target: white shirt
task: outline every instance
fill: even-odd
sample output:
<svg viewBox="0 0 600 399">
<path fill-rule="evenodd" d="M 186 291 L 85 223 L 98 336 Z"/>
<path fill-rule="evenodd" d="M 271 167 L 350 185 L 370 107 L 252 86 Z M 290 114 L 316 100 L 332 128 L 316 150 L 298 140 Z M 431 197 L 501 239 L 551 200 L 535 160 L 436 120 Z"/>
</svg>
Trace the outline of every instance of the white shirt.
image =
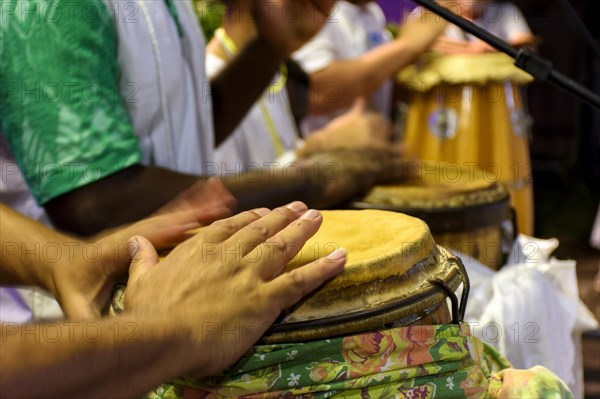
<svg viewBox="0 0 600 399">
<path fill-rule="evenodd" d="M 531 31 L 525 18 L 520 9 L 515 5 L 509 2 L 502 2 L 498 3 L 491 3 L 486 5 L 482 13 L 477 19 L 473 20 L 473 23 L 505 41 L 510 41 L 520 34 L 531 34 Z M 479 40 L 472 35 L 462 31 L 457 25 L 449 25 L 445 30 L 444 35 L 450 38 L 463 41 L 468 40 Z"/>
<path fill-rule="evenodd" d="M 278 152 L 271 134 L 276 134 L 280 141 L 283 152 L 294 150 L 299 139 L 295 123 L 290 108 L 287 92 L 285 88 L 279 90 L 281 76 L 278 74 L 259 100 L 255 103 L 233 133 L 215 150 L 214 158 L 218 174 L 230 174 L 234 172 L 242 172 L 247 169 L 260 167 L 267 168 L 283 154 Z M 226 65 L 226 61 L 208 52 L 206 58 L 206 70 L 209 77 L 216 76 Z"/>
<path fill-rule="evenodd" d="M 143 156 L 142 164 L 159 166 L 185 173 L 204 174 L 207 163 L 211 162 L 214 143 L 214 130 L 212 116 L 212 105 L 209 82 L 205 73 L 205 40 L 190 1 L 174 1 L 184 36 L 179 36 L 175 21 L 169 13 L 165 1 L 123 0 L 106 0 L 113 14 L 119 16 L 115 18 L 118 37 L 118 60 L 121 74 L 120 81 L 122 94 L 136 133 L 139 137 Z M 124 18 L 125 10 L 129 10 L 129 18 Z M 139 22 L 131 24 L 131 18 Z"/>
<path fill-rule="evenodd" d="M 337 1 L 331 16 L 321 31 L 298 51 L 294 53 L 293 57 L 303 68 L 307 73 L 311 74 L 327 67 L 334 61 L 356 59 L 376 47 L 392 39 L 386 29 L 386 20 L 382 10 L 374 1 L 360 6 L 344 1 Z M 392 85 L 391 79 L 383 85 L 371 98 L 371 103 L 375 109 L 387 116 L 391 105 Z M 307 134 L 325 126 L 332 119 L 349 109 L 343 108 L 329 115 L 310 115 L 302 122 L 302 132 Z M 326 92 L 336 89 L 324 87 L 319 89 Z"/>
</svg>

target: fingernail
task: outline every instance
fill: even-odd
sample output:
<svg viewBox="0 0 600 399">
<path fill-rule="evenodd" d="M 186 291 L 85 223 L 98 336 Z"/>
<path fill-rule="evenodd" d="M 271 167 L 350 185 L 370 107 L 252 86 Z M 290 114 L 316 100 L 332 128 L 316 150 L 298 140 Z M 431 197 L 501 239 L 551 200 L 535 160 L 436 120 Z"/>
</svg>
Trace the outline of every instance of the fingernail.
<svg viewBox="0 0 600 399">
<path fill-rule="evenodd" d="M 131 257 L 134 257 L 138 250 L 139 246 L 139 244 L 136 238 L 134 238 L 129 241 L 127 246 L 128 248 L 129 253 Z"/>
<path fill-rule="evenodd" d="M 270 209 L 266 208 L 260 208 L 253 211 L 256 213 L 261 217 L 263 217 L 267 215 L 271 212 Z"/>
<path fill-rule="evenodd" d="M 315 220 L 320 216 L 320 212 L 316 210 L 312 209 L 303 214 L 301 218 L 301 219 L 306 220 Z"/>
<path fill-rule="evenodd" d="M 287 209 L 288 208 L 298 213 L 306 212 L 304 211 L 308 210 L 308 208 L 304 203 L 299 201 L 296 201 L 292 203 L 287 205 Z"/>
<path fill-rule="evenodd" d="M 347 253 L 345 249 L 341 248 L 333 252 L 329 255 L 326 258 L 326 259 L 336 261 L 340 260 L 346 257 Z"/>
</svg>

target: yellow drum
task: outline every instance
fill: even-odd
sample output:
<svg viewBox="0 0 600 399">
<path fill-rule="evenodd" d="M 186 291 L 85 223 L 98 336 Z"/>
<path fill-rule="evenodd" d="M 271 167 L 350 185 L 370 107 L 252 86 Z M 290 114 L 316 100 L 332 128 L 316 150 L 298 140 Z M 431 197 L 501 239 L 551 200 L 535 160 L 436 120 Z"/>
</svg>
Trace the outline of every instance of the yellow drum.
<svg viewBox="0 0 600 399">
<path fill-rule="evenodd" d="M 446 324 L 461 321 L 468 293 L 468 279 L 460 260 L 443 248 L 436 245 L 426 224 L 421 220 L 399 213 L 376 210 L 352 211 L 323 211 L 324 220 L 321 229 L 304 247 L 301 252 L 287 267 L 292 268 L 308 263 L 341 247 L 348 250 L 347 264 L 344 271 L 284 314 L 263 337 L 265 343 L 298 342 L 373 330 L 387 326 Z M 462 281 L 466 287 L 459 306 L 454 292 Z M 453 305 L 453 316 L 449 312 L 447 302 L 449 296 Z"/>
<path fill-rule="evenodd" d="M 261 339 L 263 343 L 301 342 L 374 330 L 385 327 L 411 325 L 432 325 L 462 322 L 469 289 L 468 277 L 460 260 L 445 249 L 435 244 L 427 226 L 423 221 L 400 213 L 375 210 L 341 210 L 337 211 L 322 211 L 323 221 L 321 228 L 305 245 L 300 252 L 288 265 L 288 269 L 299 267 L 327 255 L 341 246 L 348 251 L 347 262 L 344 271 L 305 298 L 282 315 Z M 115 294 L 111 308 L 111 314 L 122 312 L 125 287 L 121 287 Z M 462 282 L 463 288 L 460 304 L 454 292 Z M 446 299 L 450 298 L 452 315 Z"/>
<path fill-rule="evenodd" d="M 463 55 L 429 55 L 418 64 L 402 71 L 398 77 L 399 82 L 409 91 L 408 106 L 400 124 L 406 147 L 406 153 L 409 158 L 473 165 L 495 175 L 496 180 L 506 185 L 511 195 L 511 202 L 516 211 L 519 232 L 531 235 L 533 231 L 533 197 L 528 143 L 530 121 L 521 95 L 520 86 L 533 80 L 530 76 L 512 65 L 512 59 L 504 54 L 486 53 Z"/>
<path fill-rule="evenodd" d="M 514 239 L 514 221 L 507 191 L 503 185 L 496 182 L 491 175 L 474 168 L 464 168 L 456 164 L 437 162 L 420 162 L 406 165 L 416 170 L 408 172 L 411 177 L 401 183 L 373 187 L 363 197 L 351 203 L 351 207 L 359 209 L 382 209 L 406 213 L 424 220 L 428 225 L 437 243 L 448 248 L 455 249 L 495 270 L 502 265 Z"/>
</svg>

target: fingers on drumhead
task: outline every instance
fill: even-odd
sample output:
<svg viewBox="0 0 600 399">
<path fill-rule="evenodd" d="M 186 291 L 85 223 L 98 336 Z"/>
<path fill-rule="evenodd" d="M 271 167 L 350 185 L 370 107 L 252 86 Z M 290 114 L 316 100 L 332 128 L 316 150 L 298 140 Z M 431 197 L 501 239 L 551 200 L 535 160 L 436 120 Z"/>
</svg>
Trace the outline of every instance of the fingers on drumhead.
<svg viewBox="0 0 600 399">
<path fill-rule="evenodd" d="M 338 249 L 328 256 L 306 265 L 293 270 L 277 278 L 271 283 L 274 297 L 280 300 L 282 310 L 291 307 L 303 297 L 316 289 L 328 280 L 334 277 L 342 271 L 346 262 L 347 252 L 343 249 Z"/>
<path fill-rule="evenodd" d="M 302 249 L 308 239 L 316 233 L 322 222 L 322 217 L 321 213 L 315 210 L 308 210 L 296 221 L 290 224 L 285 228 L 263 243 L 259 245 L 246 255 L 248 260 L 259 261 L 259 273 L 263 279 L 269 280 L 279 275 L 289 261 L 295 257 Z"/>
</svg>

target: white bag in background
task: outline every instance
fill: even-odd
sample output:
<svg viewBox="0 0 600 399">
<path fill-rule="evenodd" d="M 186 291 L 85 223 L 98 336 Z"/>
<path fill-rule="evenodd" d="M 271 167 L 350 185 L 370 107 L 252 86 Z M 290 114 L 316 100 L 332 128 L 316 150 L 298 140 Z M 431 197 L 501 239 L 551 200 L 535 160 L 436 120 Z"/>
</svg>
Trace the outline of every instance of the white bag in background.
<svg viewBox="0 0 600 399">
<path fill-rule="evenodd" d="M 575 261 L 559 261 L 549 256 L 558 246 L 557 239 L 543 240 L 520 235 L 516 241 L 506 265 L 497 273 L 473 259 L 460 255 L 471 279 L 471 291 L 464 319 L 473 326 L 474 335 L 498 349 L 517 369 L 527 369 L 540 364 L 556 373 L 569 387 L 576 398 L 583 397 L 583 372 L 581 350 L 581 333 L 598 327 L 598 323 L 579 298 L 575 266 Z"/>
</svg>

